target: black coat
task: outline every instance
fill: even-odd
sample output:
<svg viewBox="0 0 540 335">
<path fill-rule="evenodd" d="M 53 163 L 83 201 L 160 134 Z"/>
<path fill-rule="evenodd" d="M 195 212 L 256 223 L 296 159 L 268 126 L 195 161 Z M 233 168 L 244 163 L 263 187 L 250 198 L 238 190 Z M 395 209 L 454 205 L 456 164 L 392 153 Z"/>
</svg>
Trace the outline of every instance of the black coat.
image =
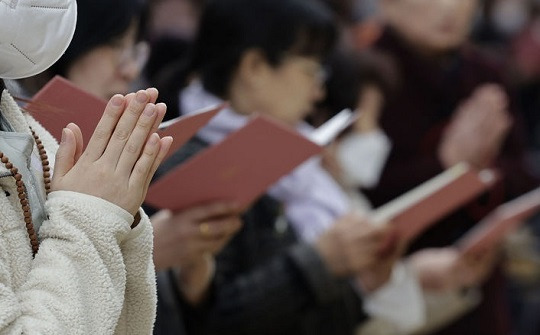
<svg viewBox="0 0 540 335">
<path fill-rule="evenodd" d="M 258 200 L 243 216 L 243 228 L 216 258 L 216 273 L 209 300 L 196 309 L 186 304 L 174 284 L 171 274 L 162 276 L 158 282 L 158 291 L 161 297 L 166 294 L 167 299 L 160 299 L 155 334 L 169 334 L 171 329 L 170 322 L 180 324 L 181 319 L 171 316 L 171 311 L 181 311 L 188 334 L 289 335 L 351 335 L 358 324 L 365 318 L 361 301 L 347 280 L 338 279 L 330 274 L 313 247 L 300 241 L 282 216 L 282 206 L 277 200 L 265 195 Z M 195 138 L 171 157 L 163 166 L 158 174 L 162 174 L 197 152 L 207 147 L 207 143 Z"/>
</svg>

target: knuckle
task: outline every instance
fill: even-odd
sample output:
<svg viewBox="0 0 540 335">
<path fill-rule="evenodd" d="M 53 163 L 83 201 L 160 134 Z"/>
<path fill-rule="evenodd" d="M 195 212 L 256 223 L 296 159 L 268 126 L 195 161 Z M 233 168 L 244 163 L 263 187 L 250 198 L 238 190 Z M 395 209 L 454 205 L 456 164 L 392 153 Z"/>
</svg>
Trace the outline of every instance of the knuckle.
<svg viewBox="0 0 540 335">
<path fill-rule="evenodd" d="M 147 118 L 139 118 L 139 119 L 137 123 L 137 127 L 142 129 L 146 129 L 150 128 L 150 127 L 153 123 L 153 119 L 151 118 L 145 117 Z"/>
<path fill-rule="evenodd" d="M 114 136 L 116 140 L 122 141 L 126 141 L 128 138 L 130 133 L 127 130 L 123 129 L 118 129 L 114 132 Z"/>
<path fill-rule="evenodd" d="M 134 174 L 139 175 L 145 175 L 147 170 L 147 164 L 137 164 L 134 168 L 133 170 Z"/>
<path fill-rule="evenodd" d="M 102 141 L 107 140 L 109 136 L 109 133 L 99 128 L 95 130 L 94 135 L 94 136 L 97 140 Z"/>
<path fill-rule="evenodd" d="M 135 104 L 130 104 L 127 109 L 127 114 L 133 117 L 138 117 L 144 107 L 144 103 L 143 105 Z"/>
<path fill-rule="evenodd" d="M 133 143 L 128 143 L 125 147 L 125 151 L 132 154 L 136 154 L 139 153 L 140 149 L 141 148 L 137 145 Z"/>
<path fill-rule="evenodd" d="M 144 150 L 143 151 L 143 155 L 147 157 L 149 159 L 153 158 L 156 155 L 157 151 L 154 146 L 146 146 Z"/>
</svg>

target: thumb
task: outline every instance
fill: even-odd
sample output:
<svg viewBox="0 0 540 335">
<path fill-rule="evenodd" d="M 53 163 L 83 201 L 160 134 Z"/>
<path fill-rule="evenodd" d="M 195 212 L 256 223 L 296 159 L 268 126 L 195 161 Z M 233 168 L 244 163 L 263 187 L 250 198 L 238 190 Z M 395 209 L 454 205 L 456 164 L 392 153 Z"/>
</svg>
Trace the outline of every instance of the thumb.
<svg viewBox="0 0 540 335">
<path fill-rule="evenodd" d="M 61 143 L 58 150 L 56 154 L 55 164 L 54 171 L 55 171 L 54 176 L 58 176 L 61 177 L 67 174 L 75 164 L 75 156 L 77 148 L 76 140 L 75 135 L 71 129 L 65 128 L 62 131 Z"/>
<path fill-rule="evenodd" d="M 84 146 L 84 142 L 81 130 L 77 125 L 73 123 L 69 123 L 66 127 L 67 128 L 73 132 L 76 144 L 76 149 L 74 157 L 76 163 L 82 154 Z"/>
</svg>

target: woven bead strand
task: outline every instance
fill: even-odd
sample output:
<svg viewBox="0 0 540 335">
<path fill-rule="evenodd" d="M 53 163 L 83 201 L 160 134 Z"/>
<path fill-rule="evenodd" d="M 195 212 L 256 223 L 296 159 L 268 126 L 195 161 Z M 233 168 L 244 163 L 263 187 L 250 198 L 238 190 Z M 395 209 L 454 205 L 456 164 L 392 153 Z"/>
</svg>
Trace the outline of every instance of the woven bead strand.
<svg viewBox="0 0 540 335">
<path fill-rule="evenodd" d="M 4 155 L 4 153 L 0 151 L 0 160 L 11 173 L 15 180 L 18 196 L 22 211 L 33 254 L 34 255 L 38 252 L 39 246 L 39 242 L 33 225 L 31 211 L 25 186 L 22 180 L 22 175 L 19 173 L 17 168 L 10 162 L 8 157 Z M 39 138 L 32 129 L 31 129 L 38 151 L 42 165 L 45 189 L 47 194 L 49 193 L 51 188 L 50 177 L 50 168 L 48 158 L 44 146 Z"/>
</svg>

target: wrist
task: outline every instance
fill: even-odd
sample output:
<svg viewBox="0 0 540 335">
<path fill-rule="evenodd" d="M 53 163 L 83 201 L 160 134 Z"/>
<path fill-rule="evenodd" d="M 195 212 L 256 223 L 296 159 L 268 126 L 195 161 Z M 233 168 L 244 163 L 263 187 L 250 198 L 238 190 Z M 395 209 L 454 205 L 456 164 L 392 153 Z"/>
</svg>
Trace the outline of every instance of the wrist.
<svg viewBox="0 0 540 335">
<path fill-rule="evenodd" d="M 193 304 L 198 304 L 205 298 L 215 273 L 215 262 L 213 257 L 209 254 L 205 254 L 200 258 L 192 262 L 174 270 L 177 278 L 178 284 L 183 294 L 187 301 Z"/>
</svg>

